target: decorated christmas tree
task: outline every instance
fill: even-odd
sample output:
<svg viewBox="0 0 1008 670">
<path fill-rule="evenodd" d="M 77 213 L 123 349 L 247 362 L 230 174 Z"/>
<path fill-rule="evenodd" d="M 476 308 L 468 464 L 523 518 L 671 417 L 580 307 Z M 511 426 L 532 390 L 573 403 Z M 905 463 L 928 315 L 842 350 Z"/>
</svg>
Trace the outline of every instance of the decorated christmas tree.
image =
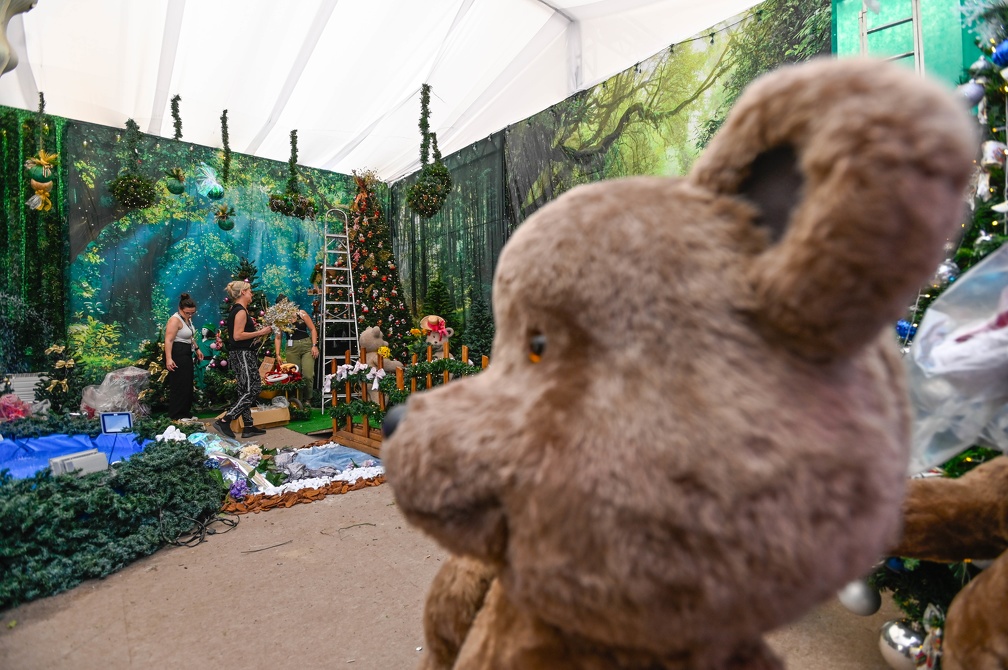
<svg viewBox="0 0 1008 670">
<path fill-rule="evenodd" d="M 948 292 L 953 287 L 966 288 L 983 269 L 975 266 L 999 249 L 1007 238 L 1008 204 L 1006 197 L 1006 91 L 1008 87 L 1008 4 L 971 0 L 962 6 L 966 24 L 975 31 L 983 55 L 966 72 L 958 92 L 974 106 L 981 135 L 980 157 L 967 203 L 971 209 L 960 240 L 948 243 L 946 257 L 929 283 L 922 287 L 914 304 L 909 306 L 907 317 L 896 323 L 896 334 L 911 371 L 934 358 L 930 353 L 943 342 L 941 333 L 931 326 L 940 312 L 963 310 L 960 295 L 976 294 L 973 290 Z M 878 606 L 878 591 L 889 592 L 906 618 L 887 622 L 882 628 L 880 648 L 896 649 L 885 642 L 898 638 L 902 640 L 900 667 L 932 667 L 938 656 L 944 617 L 951 602 L 983 566 L 975 562 L 937 563 L 895 556 L 884 559 L 863 583 L 850 585 L 841 595 L 841 602 L 859 614 L 872 614 Z M 921 476 L 958 477 L 987 460 L 1001 455 L 979 436 L 975 442 Z M 918 399 L 924 397 L 922 377 L 911 373 L 910 386 L 918 421 L 931 415 Z M 965 342 L 956 336 L 955 322 L 945 324 L 945 341 Z M 915 422 L 915 451 L 923 450 L 920 424 Z M 959 393 L 953 385 L 945 385 L 943 393 L 949 396 Z M 975 356 L 990 355 L 978 341 Z M 928 373 L 936 377 L 946 373 L 933 366 Z M 1002 283 L 991 289 L 996 294 L 1006 287 Z"/>
<path fill-rule="evenodd" d="M 358 330 L 378 325 L 389 345 L 393 358 L 407 360 L 406 355 L 412 319 L 404 301 L 397 267 L 392 249 L 391 235 L 375 193 L 376 177 L 372 171 L 353 174 L 359 191 L 352 204 L 350 227 L 348 234 L 354 283 Z"/>
</svg>

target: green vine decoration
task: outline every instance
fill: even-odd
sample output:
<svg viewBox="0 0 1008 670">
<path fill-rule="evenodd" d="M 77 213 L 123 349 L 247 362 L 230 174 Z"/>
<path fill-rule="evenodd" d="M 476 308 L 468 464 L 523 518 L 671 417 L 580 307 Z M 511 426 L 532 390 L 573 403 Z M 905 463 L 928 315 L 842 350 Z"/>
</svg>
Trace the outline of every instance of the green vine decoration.
<svg viewBox="0 0 1008 670">
<path fill-rule="evenodd" d="M 44 120 L 45 100 L 43 92 L 39 92 L 39 105 L 36 117 L 36 139 L 37 149 L 40 153 L 44 148 L 44 142 L 43 138 L 45 125 Z"/>
<path fill-rule="evenodd" d="M 227 183 L 229 177 L 232 154 L 229 143 L 229 137 L 227 113 L 227 108 L 222 113 L 221 119 L 221 129 L 223 149 L 223 156 L 221 178 L 222 183 Z"/>
<path fill-rule="evenodd" d="M 288 176 L 286 184 L 286 193 L 296 193 L 299 191 L 298 186 L 297 161 L 298 156 L 297 143 L 297 130 L 295 129 L 290 132 L 290 140 L 291 150 L 290 157 L 288 161 Z"/>
<path fill-rule="evenodd" d="M 419 124 L 422 139 L 420 152 L 421 168 L 416 181 L 407 191 L 407 205 L 423 218 L 430 218 L 440 211 L 453 186 L 450 173 L 444 164 L 438 147 L 436 134 L 429 131 L 429 114 L 430 86 L 424 83 L 421 89 L 421 112 Z M 433 162 L 429 164 L 429 153 L 433 146 Z"/>
<path fill-rule="evenodd" d="M 314 220 L 318 214 L 318 208 L 313 199 L 299 193 L 297 165 L 297 130 L 292 130 L 290 134 L 291 152 L 288 162 L 288 175 L 285 192 L 281 194 L 277 193 L 271 194 L 269 198 L 269 206 L 272 211 L 296 218 Z"/>
<path fill-rule="evenodd" d="M 182 124 L 180 116 L 179 104 L 181 97 L 178 93 L 171 99 L 171 112 L 173 120 L 174 130 L 174 139 L 177 141 L 181 139 L 182 135 Z"/>
</svg>

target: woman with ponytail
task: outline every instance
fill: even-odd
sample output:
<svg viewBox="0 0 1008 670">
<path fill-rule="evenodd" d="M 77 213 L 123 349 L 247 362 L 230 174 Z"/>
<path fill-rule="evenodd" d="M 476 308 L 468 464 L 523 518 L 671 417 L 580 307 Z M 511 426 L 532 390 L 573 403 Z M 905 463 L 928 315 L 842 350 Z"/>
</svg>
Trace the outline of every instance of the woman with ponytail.
<svg viewBox="0 0 1008 670">
<path fill-rule="evenodd" d="M 192 409 L 194 374 L 194 355 L 201 361 L 204 356 L 195 343 L 192 319 L 196 311 L 196 304 L 187 292 L 180 295 L 178 310 L 168 320 L 165 330 L 165 366 L 168 371 L 167 383 L 169 391 L 168 414 L 171 419 L 176 420 L 192 417 Z"/>
</svg>

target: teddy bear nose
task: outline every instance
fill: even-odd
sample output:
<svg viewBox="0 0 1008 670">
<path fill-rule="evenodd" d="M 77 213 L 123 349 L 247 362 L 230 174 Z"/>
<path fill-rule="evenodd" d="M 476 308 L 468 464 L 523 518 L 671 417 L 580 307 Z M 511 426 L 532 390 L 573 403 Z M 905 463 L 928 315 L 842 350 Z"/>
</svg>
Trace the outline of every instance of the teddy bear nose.
<svg viewBox="0 0 1008 670">
<path fill-rule="evenodd" d="M 393 406 L 388 410 L 382 424 L 382 428 L 383 438 L 391 437 L 398 425 L 406 413 L 406 406 L 403 404 Z"/>
</svg>

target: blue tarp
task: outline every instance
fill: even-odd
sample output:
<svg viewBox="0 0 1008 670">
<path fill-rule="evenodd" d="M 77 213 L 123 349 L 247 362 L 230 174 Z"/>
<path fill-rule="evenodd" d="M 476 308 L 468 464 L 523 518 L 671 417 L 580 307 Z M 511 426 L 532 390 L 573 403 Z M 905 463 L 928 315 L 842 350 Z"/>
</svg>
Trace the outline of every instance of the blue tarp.
<svg viewBox="0 0 1008 670">
<path fill-rule="evenodd" d="M 354 449 L 340 445 L 330 446 L 322 446 L 300 449 L 295 454 L 294 460 L 304 464 L 308 469 L 316 470 L 326 466 L 334 468 L 338 471 L 343 471 L 347 466 L 352 464 L 361 467 L 368 461 L 372 461 L 372 465 L 380 465 L 380 461 L 372 456 Z"/>
<path fill-rule="evenodd" d="M 56 434 L 34 438 L 3 439 L 0 443 L 0 471 L 7 469 L 14 478 L 26 478 L 49 466 L 49 459 L 91 449 L 95 449 L 107 455 L 110 463 L 126 459 L 130 456 L 141 451 L 150 441 L 139 442 L 135 434 L 129 433 L 120 434 L 101 434 L 94 438 L 84 435 L 71 435 Z"/>
</svg>

